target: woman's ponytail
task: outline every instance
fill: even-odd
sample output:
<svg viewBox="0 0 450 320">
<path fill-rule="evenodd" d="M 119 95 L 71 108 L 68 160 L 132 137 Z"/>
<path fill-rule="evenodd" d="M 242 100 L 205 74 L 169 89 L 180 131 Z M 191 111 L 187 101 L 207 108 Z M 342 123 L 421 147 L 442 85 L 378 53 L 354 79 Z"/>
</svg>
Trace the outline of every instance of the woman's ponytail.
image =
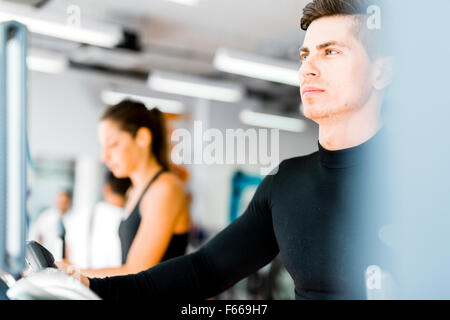
<svg viewBox="0 0 450 320">
<path fill-rule="evenodd" d="M 148 111 L 149 122 L 152 129 L 151 128 L 152 137 L 151 150 L 158 162 L 162 165 L 164 169 L 169 170 L 170 164 L 168 158 L 168 147 L 166 125 L 166 121 L 162 112 L 158 108 L 154 108 Z"/>
</svg>

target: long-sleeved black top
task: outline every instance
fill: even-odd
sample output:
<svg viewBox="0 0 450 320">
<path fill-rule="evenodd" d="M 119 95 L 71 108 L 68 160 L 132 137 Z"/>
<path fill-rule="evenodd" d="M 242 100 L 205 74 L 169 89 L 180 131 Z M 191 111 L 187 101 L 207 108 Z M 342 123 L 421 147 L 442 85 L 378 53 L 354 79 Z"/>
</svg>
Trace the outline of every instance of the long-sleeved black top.
<svg viewBox="0 0 450 320">
<path fill-rule="evenodd" d="M 219 233 L 196 252 L 166 261 L 138 274 L 100 279 L 90 279 L 90 288 L 102 298 L 115 300 L 182 297 L 203 299 L 215 296 L 270 262 L 279 253 L 295 284 L 296 299 L 366 299 L 365 270 L 371 265 L 376 265 L 384 269 L 388 268 L 390 249 L 379 237 L 380 228 L 388 223 L 388 211 L 382 208 L 387 199 L 382 192 L 389 190 L 383 182 L 383 172 L 374 168 L 380 168 L 381 152 L 378 148 L 382 140 L 380 132 L 365 142 L 355 147 L 334 151 L 325 150 L 318 142 L 319 150 L 311 154 L 286 160 L 279 165 L 277 172 L 264 178 L 244 214 Z"/>
</svg>

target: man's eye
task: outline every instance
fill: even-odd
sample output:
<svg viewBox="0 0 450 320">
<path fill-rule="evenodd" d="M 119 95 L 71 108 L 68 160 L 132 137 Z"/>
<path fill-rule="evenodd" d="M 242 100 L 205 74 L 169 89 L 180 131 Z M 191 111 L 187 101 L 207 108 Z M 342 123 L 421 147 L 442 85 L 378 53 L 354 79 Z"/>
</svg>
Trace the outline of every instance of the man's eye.
<svg viewBox="0 0 450 320">
<path fill-rule="evenodd" d="M 305 61 L 308 56 L 309 55 L 304 54 L 302 55 L 300 55 L 300 59 L 301 61 Z"/>
<path fill-rule="evenodd" d="M 333 55 L 339 53 L 335 50 L 331 49 L 327 49 L 326 52 L 327 55 L 332 54 Z"/>
</svg>

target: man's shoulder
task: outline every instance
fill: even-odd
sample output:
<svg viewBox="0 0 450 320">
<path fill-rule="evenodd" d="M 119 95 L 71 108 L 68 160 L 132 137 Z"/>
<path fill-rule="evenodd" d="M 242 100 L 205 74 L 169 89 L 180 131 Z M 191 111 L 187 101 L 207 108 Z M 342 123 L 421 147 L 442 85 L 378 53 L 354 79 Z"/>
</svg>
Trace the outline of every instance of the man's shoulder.
<svg viewBox="0 0 450 320">
<path fill-rule="evenodd" d="M 41 212 L 37 218 L 33 221 L 32 222 L 33 227 L 39 229 L 46 228 L 49 226 L 54 225 L 58 218 L 58 212 L 53 208 L 48 208 Z"/>
<path fill-rule="evenodd" d="M 266 180 L 268 184 L 277 183 L 286 179 L 286 177 L 293 177 L 297 176 L 303 172 L 309 172 L 313 167 L 317 166 L 318 160 L 318 150 L 304 155 L 288 158 L 280 162 L 278 166 L 273 169 L 269 174 L 265 176 L 265 180 Z"/>
<path fill-rule="evenodd" d="M 93 211 L 95 216 L 98 217 L 117 218 L 115 217 L 122 218 L 125 212 L 124 211 L 121 207 L 116 206 L 103 201 L 101 201 L 96 204 Z"/>
<path fill-rule="evenodd" d="M 278 172 L 283 173 L 288 173 L 293 169 L 297 170 L 306 169 L 312 165 L 313 165 L 317 164 L 318 156 L 318 151 L 314 151 L 316 152 L 309 153 L 305 155 L 298 156 L 290 158 L 284 160 L 279 164 L 279 168 Z"/>
</svg>

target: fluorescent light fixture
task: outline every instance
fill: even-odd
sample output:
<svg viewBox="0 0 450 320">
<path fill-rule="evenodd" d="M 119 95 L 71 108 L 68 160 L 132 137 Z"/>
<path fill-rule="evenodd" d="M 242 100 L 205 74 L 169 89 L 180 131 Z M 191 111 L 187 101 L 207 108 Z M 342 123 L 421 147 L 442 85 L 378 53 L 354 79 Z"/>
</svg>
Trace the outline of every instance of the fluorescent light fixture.
<svg viewBox="0 0 450 320">
<path fill-rule="evenodd" d="M 108 105 L 114 105 L 126 99 L 130 99 L 138 101 L 144 103 L 148 109 L 156 107 L 160 110 L 165 113 L 172 113 L 179 114 L 185 112 L 185 107 L 183 103 L 179 101 L 160 98 L 142 95 L 121 92 L 111 89 L 104 89 L 101 93 L 101 98 L 104 103 Z"/>
<path fill-rule="evenodd" d="M 88 24 L 84 19 L 82 27 L 68 24 L 63 21 L 58 22 L 51 16 L 40 13 L 29 14 L 12 12 L 8 6 L 6 9 L 0 8 L 0 22 L 15 20 L 25 25 L 29 31 L 40 34 L 72 41 L 89 44 L 97 46 L 112 48 L 119 44 L 122 39 L 123 35 L 121 28 L 116 25 L 96 24 L 94 25 L 92 21 Z"/>
<path fill-rule="evenodd" d="M 116 49 L 112 50 L 105 48 L 90 46 L 82 46 L 73 51 L 70 55 L 71 62 L 72 61 L 84 64 L 95 64 L 105 66 L 112 66 L 119 69 L 132 69 L 136 67 L 142 60 L 142 54 L 134 52 L 130 50 L 120 49 Z"/>
<path fill-rule="evenodd" d="M 276 82 L 295 86 L 299 86 L 298 74 L 299 64 L 287 61 L 271 58 L 259 56 L 238 51 L 223 48 L 219 48 L 216 52 L 213 63 L 216 69 L 226 72 L 254 78 Z"/>
<path fill-rule="evenodd" d="M 244 94 L 242 86 L 227 82 L 216 80 L 211 80 L 203 78 L 168 72 L 159 71 L 155 71 L 150 74 L 147 84 L 150 88 L 157 91 L 193 97 L 226 102 L 237 102 L 241 100 Z"/>
<path fill-rule="evenodd" d="M 302 132 L 307 129 L 307 125 L 305 121 L 300 119 L 270 114 L 257 112 L 245 109 L 240 112 L 239 117 L 242 122 L 249 125 L 269 128 L 273 128 L 287 131 L 296 132 Z"/>
<path fill-rule="evenodd" d="M 167 1 L 176 3 L 189 6 L 195 6 L 199 4 L 199 0 L 167 0 Z"/>
<path fill-rule="evenodd" d="M 55 74 L 64 72 L 68 66 L 68 59 L 63 55 L 58 53 L 36 49 L 31 49 L 28 54 L 27 59 L 27 65 L 30 70 L 47 73 L 51 73 Z"/>
</svg>

